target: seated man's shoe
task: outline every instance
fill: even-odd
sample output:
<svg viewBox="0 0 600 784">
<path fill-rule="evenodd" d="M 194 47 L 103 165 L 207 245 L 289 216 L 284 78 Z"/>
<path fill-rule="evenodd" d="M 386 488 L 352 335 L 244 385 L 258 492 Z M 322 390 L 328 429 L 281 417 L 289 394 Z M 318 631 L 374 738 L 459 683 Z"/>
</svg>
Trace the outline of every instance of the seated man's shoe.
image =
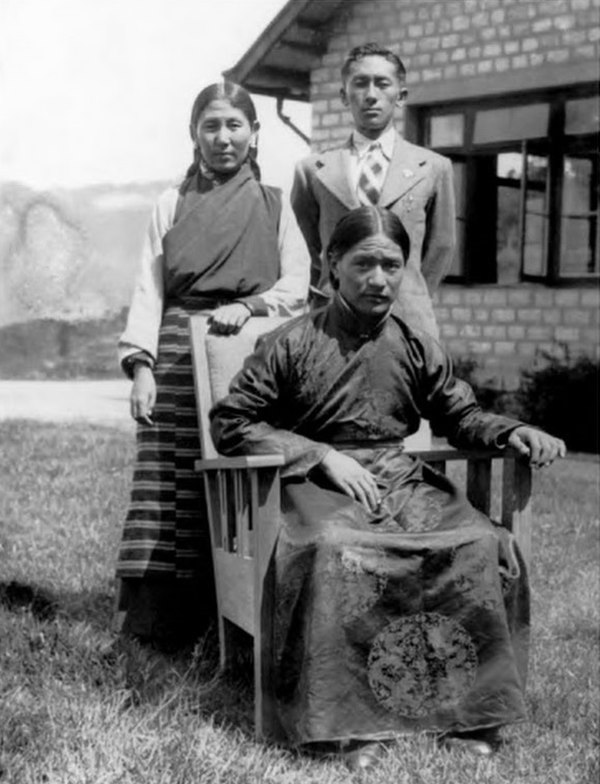
<svg viewBox="0 0 600 784">
<path fill-rule="evenodd" d="M 482 757 L 490 757 L 493 753 L 493 749 L 491 745 L 485 741 L 467 738 L 452 736 L 447 736 L 442 739 L 442 747 L 452 750 L 456 750 L 463 751 L 472 755 Z"/>
<path fill-rule="evenodd" d="M 496 751 L 500 744 L 500 736 L 497 728 L 461 733 L 452 733 L 442 736 L 441 741 L 441 745 L 445 748 L 453 750 L 461 750 L 472 755 L 482 757 L 490 757 Z"/>
<path fill-rule="evenodd" d="M 361 743 L 351 748 L 346 749 L 342 748 L 340 752 L 340 757 L 347 767 L 352 771 L 362 771 L 374 768 L 388 753 L 388 748 L 384 743 L 375 741 Z"/>
</svg>

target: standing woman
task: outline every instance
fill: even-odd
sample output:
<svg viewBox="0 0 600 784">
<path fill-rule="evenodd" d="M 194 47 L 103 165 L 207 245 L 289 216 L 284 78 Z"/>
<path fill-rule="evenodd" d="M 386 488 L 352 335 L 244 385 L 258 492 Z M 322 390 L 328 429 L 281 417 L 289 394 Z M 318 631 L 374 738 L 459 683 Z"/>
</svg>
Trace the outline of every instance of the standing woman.
<svg viewBox="0 0 600 784">
<path fill-rule="evenodd" d="M 215 605 L 210 542 L 202 484 L 193 471 L 194 460 L 200 456 L 187 317 L 202 311 L 209 316 L 213 330 L 225 334 L 235 333 L 251 316 L 294 315 L 302 312 L 307 297 L 310 260 L 291 210 L 278 189 L 262 184 L 256 159 L 258 124 L 254 103 L 245 89 L 228 81 L 208 86 L 197 96 L 192 110 L 190 131 L 194 144 L 194 160 L 181 184 L 162 193 L 154 210 L 135 287 L 127 324 L 119 343 L 120 361 L 125 372 L 132 380 L 131 413 L 138 423 L 136 461 L 130 505 L 124 528 L 117 569 L 119 584 L 117 627 L 121 633 L 170 651 L 193 642 L 213 617 Z"/>
</svg>

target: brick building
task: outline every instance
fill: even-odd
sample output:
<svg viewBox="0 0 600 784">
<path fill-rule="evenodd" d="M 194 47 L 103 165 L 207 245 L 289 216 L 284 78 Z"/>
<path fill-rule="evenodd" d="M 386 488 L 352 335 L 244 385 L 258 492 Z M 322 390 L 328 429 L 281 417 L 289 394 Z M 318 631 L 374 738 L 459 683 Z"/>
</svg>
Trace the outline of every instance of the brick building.
<svg viewBox="0 0 600 784">
<path fill-rule="evenodd" d="M 455 356 L 473 356 L 484 369 L 484 376 L 500 385 L 513 386 L 519 366 L 531 364 L 538 349 L 599 356 L 599 255 L 598 64 L 600 44 L 600 0 L 290 0 L 227 76 L 246 85 L 252 92 L 274 96 L 281 104 L 288 99 L 312 102 L 312 147 L 317 150 L 336 145 L 347 138 L 352 120 L 339 99 L 340 67 L 350 47 L 372 40 L 394 49 L 407 65 L 409 96 L 403 116 L 397 116 L 397 125 L 408 139 L 432 148 L 452 158 L 455 176 L 458 245 L 454 263 L 437 296 L 436 309 L 444 342 Z"/>
</svg>

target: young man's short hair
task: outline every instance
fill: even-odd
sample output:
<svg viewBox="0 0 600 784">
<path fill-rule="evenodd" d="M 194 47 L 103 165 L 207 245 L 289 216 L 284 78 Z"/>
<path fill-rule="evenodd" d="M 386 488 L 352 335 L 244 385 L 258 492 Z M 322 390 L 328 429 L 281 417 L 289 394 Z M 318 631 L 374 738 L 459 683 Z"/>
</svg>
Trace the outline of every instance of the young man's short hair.
<svg viewBox="0 0 600 784">
<path fill-rule="evenodd" d="M 404 83 L 406 78 L 406 70 L 401 60 L 395 53 L 375 42 L 371 42 L 354 47 L 349 53 L 341 69 L 342 80 L 345 81 L 348 76 L 352 64 L 366 57 L 373 56 L 378 56 L 387 60 L 393 64 L 398 78 L 401 83 Z"/>
</svg>

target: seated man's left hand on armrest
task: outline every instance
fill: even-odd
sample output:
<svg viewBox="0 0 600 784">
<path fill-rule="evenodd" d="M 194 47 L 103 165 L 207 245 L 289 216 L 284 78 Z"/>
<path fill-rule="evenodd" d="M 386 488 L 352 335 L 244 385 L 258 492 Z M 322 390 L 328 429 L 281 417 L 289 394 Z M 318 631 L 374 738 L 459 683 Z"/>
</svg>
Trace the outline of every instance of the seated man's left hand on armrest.
<svg viewBox="0 0 600 784">
<path fill-rule="evenodd" d="M 566 447 L 563 441 L 535 428 L 527 426 L 518 426 L 509 436 L 507 444 L 515 449 L 523 455 L 529 457 L 529 463 L 535 467 L 543 467 L 549 465 L 557 458 L 563 458 L 566 454 Z"/>
</svg>

